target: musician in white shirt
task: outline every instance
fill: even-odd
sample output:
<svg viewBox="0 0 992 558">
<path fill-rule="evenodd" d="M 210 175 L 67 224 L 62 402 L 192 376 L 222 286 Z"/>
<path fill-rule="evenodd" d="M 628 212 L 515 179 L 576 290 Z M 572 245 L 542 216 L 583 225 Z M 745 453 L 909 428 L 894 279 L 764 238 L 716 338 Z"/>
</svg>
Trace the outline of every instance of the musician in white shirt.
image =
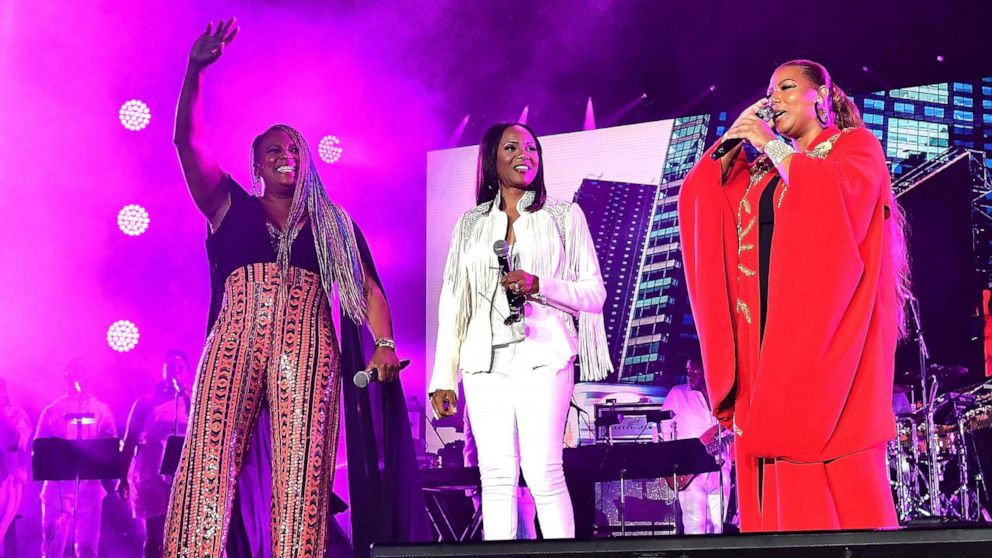
<svg viewBox="0 0 992 558">
<path fill-rule="evenodd" d="M 664 440 L 699 438 L 719 424 L 711 412 L 706 393 L 706 388 L 701 359 L 694 357 L 686 362 L 687 384 L 675 386 L 668 392 L 662 409 L 674 411 L 675 415 L 673 419 L 661 423 L 661 434 Z M 681 508 L 683 529 L 686 534 L 706 534 L 721 533 L 731 485 L 730 480 L 731 463 L 729 451 L 729 439 L 724 441 L 723 462 L 723 510 L 721 510 L 721 481 L 719 472 L 715 471 L 696 475 L 686 487 L 679 492 L 679 503 Z M 716 427 L 715 434 L 724 435 L 728 432 Z"/>
<path fill-rule="evenodd" d="M 435 361 L 429 389 L 435 414 L 446 417 L 454 414 L 459 371 L 478 448 L 486 540 L 515 539 L 517 522 L 517 488 L 519 472 L 522 468 L 536 505 L 541 531 L 545 538 L 574 538 L 574 516 L 562 469 L 562 436 L 573 385 L 575 357 L 579 357 L 583 381 L 603 379 L 611 369 L 603 322 L 604 285 L 585 217 L 578 205 L 546 197 L 540 142 L 526 125 L 506 123 L 490 127 L 480 145 L 475 208 L 464 214 L 455 227 L 446 263 L 438 309 L 439 325 Z M 502 274 L 492 246 L 499 240 L 508 243 L 513 272 Z M 508 299 L 511 294 L 525 299 L 515 321 Z"/>
</svg>

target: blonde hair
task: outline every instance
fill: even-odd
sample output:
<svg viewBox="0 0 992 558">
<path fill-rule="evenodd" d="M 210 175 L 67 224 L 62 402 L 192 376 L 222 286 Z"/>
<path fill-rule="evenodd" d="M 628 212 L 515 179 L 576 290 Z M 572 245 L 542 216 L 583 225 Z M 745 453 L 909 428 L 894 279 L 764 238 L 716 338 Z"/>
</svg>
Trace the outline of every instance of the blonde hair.
<svg viewBox="0 0 992 558">
<path fill-rule="evenodd" d="M 256 196 L 264 195 L 264 184 L 257 171 L 257 153 L 262 137 L 270 131 L 277 130 L 286 133 L 298 148 L 298 161 L 296 187 L 291 203 L 290 212 L 277 252 L 277 263 L 282 270 L 289 266 L 291 247 L 297 236 L 305 213 L 309 219 L 312 228 L 322 283 L 330 303 L 335 283 L 338 287 L 341 306 L 350 318 L 360 324 L 364 323 L 367 317 L 367 304 L 365 296 L 365 272 L 352 220 L 344 210 L 330 201 L 317 171 L 307 143 L 298 130 L 278 123 L 256 137 L 251 148 L 252 193 Z"/>
</svg>

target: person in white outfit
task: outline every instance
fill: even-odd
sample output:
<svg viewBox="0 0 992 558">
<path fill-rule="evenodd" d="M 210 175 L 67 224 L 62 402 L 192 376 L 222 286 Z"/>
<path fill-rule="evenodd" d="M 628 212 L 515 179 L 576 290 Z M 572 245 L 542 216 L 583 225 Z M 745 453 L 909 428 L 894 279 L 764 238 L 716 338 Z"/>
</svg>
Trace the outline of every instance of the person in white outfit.
<svg viewBox="0 0 992 558">
<path fill-rule="evenodd" d="M 718 427 L 718 421 L 712 414 L 707 399 L 705 382 L 701 358 L 689 358 L 686 364 L 687 384 L 675 386 L 669 392 L 663 404 L 663 409 L 675 412 L 674 419 L 661 423 L 661 435 L 665 440 L 699 438 L 706 433 L 723 435 L 725 439 L 722 454 L 723 463 L 722 470 L 697 475 L 678 493 L 684 534 L 706 534 L 721 533 L 731 487 L 730 478 L 731 469 L 729 432 Z M 721 510 L 721 487 L 724 491 Z M 721 486 L 721 472 L 723 476 L 723 482 Z"/>
<path fill-rule="evenodd" d="M 562 468 L 562 438 L 574 380 L 574 363 L 578 356 L 582 381 L 602 380 L 611 370 L 602 315 L 605 290 L 589 229 L 580 206 L 546 197 L 540 144 L 532 130 L 521 124 L 504 123 L 491 126 L 480 144 L 475 208 L 460 217 L 452 235 L 438 308 L 439 325 L 435 362 L 429 387 L 434 411 L 437 416 L 451 416 L 456 410 L 456 390 L 460 371 L 473 432 L 477 442 L 481 481 L 484 530 L 486 540 L 504 540 L 516 538 L 518 477 L 521 469 L 535 501 L 540 528 L 545 538 L 574 538 L 574 516 Z M 493 248 L 496 241 L 506 241 L 512 271 L 503 274 Z M 509 298 L 516 299 L 517 313 L 511 309 Z"/>
<path fill-rule="evenodd" d="M 0 557 L 4 556 L 4 542 L 21 505 L 24 486 L 28 479 L 30 445 L 33 429 L 28 417 L 24 410 L 11 404 L 6 380 L 0 378 Z"/>
<path fill-rule="evenodd" d="M 103 500 L 107 493 L 101 480 L 81 480 L 79 484 L 77 498 L 74 481 L 45 481 L 41 492 L 43 533 L 42 558 L 62 558 L 70 534 L 75 542 L 75 550 L 71 553 L 78 558 L 96 558 L 98 554 Z M 73 359 L 67 366 L 64 376 L 66 387 L 66 394 L 58 398 L 41 412 L 35 439 L 53 437 L 74 440 L 85 440 L 101 438 L 115 438 L 117 434 L 114 418 L 108 406 L 93 395 L 89 390 L 90 371 L 81 359 Z"/>
</svg>

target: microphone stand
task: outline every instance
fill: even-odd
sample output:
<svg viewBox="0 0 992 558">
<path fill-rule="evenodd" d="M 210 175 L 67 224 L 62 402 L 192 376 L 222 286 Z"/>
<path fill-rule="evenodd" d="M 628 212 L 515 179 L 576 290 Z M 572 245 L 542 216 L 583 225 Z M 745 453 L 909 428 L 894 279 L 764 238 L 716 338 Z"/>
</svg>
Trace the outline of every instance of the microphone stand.
<svg viewBox="0 0 992 558">
<path fill-rule="evenodd" d="M 925 413 L 925 435 L 927 443 L 928 471 L 929 505 L 931 517 L 941 517 L 943 512 L 941 505 L 939 463 L 936 441 L 936 429 L 934 420 L 935 410 L 935 402 L 939 383 L 936 375 L 929 372 L 927 365 L 930 355 L 924 337 L 918 299 L 910 293 L 907 299 L 916 330 L 916 340 L 918 347 L 919 369 L 921 381 L 922 397 Z"/>
<path fill-rule="evenodd" d="M 79 505 L 80 483 L 80 474 L 77 466 L 74 482 L 74 500 L 71 525 L 72 544 L 73 553 L 76 554 L 78 550 L 77 529 L 77 514 Z M 78 380 L 74 384 L 77 395 L 77 415 L 75 419 L 76 427 L 77 441 L 83 440 L 82 409 L 82 390 Z"/>
</svg>

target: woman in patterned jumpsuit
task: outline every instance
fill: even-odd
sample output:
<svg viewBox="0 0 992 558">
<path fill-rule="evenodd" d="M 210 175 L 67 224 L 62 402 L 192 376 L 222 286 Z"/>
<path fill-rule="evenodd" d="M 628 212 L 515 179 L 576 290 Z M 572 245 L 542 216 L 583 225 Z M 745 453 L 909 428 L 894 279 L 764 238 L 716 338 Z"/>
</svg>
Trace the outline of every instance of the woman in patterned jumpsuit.
<svg viewBox="0 0 992 558">
<path fill-rule="evenodd" d="M 295 129 L 277 124 L 256 138 L 252 146 L 252 195 L 247 194 L 214 160 L 205 145 L 200 94 L 205 68 L 217 60 L 239 31 L 233 19 L 208 28 L 194 43 L 177 110 L 175 141 L 185 178 L 196 205 L 210 222 L 207 247 L 214 290 L 210 330 L 197 373 L 186 443 L 172 490 L 166 528 L 165 555 L 187 557 L 220 557 L 224 549 L 237 479 L 261 404 L 267 400 L 272 424 L 272 556 L 324 556 L 326 525 L 336 447 L 341 364 L 329 301 L 336 286 L 343 312 L 358 324 L 365 323 L 376 338 L 376 350 L 367 367 L 378 369 L 379 381 L 395 381 L 399 366 L 392 337 L 390 312 L 363 238 L 346 213 L 328 200 L 304 140 Z"/>
</svg>

